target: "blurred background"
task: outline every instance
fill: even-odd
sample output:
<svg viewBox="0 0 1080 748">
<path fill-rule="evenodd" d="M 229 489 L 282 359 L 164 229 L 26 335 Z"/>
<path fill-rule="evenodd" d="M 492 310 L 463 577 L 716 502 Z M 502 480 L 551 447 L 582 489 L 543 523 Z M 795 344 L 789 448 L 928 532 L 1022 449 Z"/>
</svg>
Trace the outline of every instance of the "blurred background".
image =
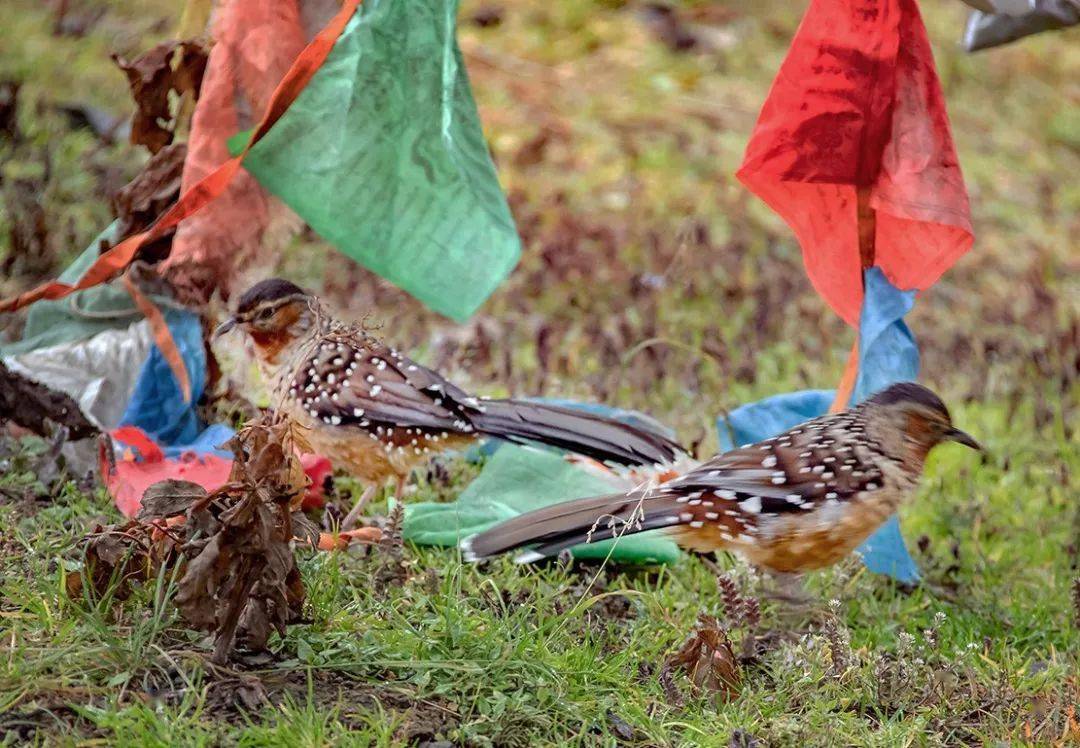
<svg viewBox="0 0 1080 748">
<path fill-rule="evenodd" d="M 252 273 L 276 271 L 322 292 L 329 303 L 381 326 L 381 334 L 484 393 L 567 395 L 647 410 L 692 438 L 711 443 L 715 414 L 757 397 L 802 388 L 835 386 L 853 335 L 812 289 L 790 229 L 733 178 L 755 119 L 804 9 L 804 2 L 689 2 L 670 5 L 612 0 L 463 0 L 458 34 L 487 139 L 525 247 L 521 264 L 469 323 L 455 325 L 334 250 L 306 229 Z M 923 296 L 908 319 L 922 350 L 924 379 L 950 400 L 992 402 L 1007 423 L 1020 408 L 1037 429 L 1057 421 L 1074 429 L 1080 346 L 1080 179 L 1080 29 L 1053 31 L 973 54 L 960 46 L 970 8 L 957 0 L 926 0 L 920 5 L 932 42 L 974 214 L 976 247 Z M 145 150 L 126 143 L 125 128 L 132 106 L 127 81 L 109 54 L 133 57 L 176 33 L 181 4 L 159 0 L 73 0 L 65 2 L 6 1 L 0 40 L 0 284 L 4 297 L 56 275 L 114 218 L 111 199 L 146 163 Z M 2 336 L 17 337 L 19 321 L 8 317 Z"/>
</svg>

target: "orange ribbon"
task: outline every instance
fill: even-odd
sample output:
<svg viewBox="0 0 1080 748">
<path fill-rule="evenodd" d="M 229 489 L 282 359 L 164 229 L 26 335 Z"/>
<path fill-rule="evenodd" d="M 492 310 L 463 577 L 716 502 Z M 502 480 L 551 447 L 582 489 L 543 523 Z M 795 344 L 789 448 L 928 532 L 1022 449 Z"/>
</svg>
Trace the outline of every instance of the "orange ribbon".
<svg viewBox="0 0 1080 748">
<path fill-rule="evenodd" d="M 856 339 L 850 352 L 833 402 L 829 409 L 829 413 L 841 412 L 849 407 L 859 367 L 859 343 L 858 334 L 856 331 Z"/>
<path fill-rule="evenodd" d="M 865 271 L 875 265 L 876 245 L 876 214 L 870 203 L 871 191 L 869 187 L 861 186 L 857 188 L 856 212 L 863 296 L 865 301 Z M 830 413 L 841 412 L 849 407 L 859 369 L 859 331 L 856 327 L 856 337 L 848 358 L 833 402 L 829 409 Z"/>
<path fill-rule="evenodd" d="M 131 278 L 129 273 L 125 273 L 122 277 L 123 284 L 139 310 L 149 322 L 154 339 L 171 370 L 181 391 L 185 404 L 190 403 L 192 397 L 190 379 L 186 366 L 173 338 L 163 315 L 153 301 L 142 293 Z"/>
<path fill-rule="evenodd" d="M 228 160 L 189 189 L 145 231 L 132 235 L 101 254 L 73 285 L 53 280 L 11 299 L 0 302 L 0 313 L 13 311 L 43 299 L 56 300 L 107 282 L 126 269 L 132 263 L 141 247 L 163 237 L 184 219 L 200 210 L 223 193 L 239 170 L 248 152 L 271 128 L 292 103 L 321 66 L 362 0 L 343 0 L 341 9 L 301 52 L 274 91 L 266 111 L 240 154 Z M 140 311 L 149 320 L 155 341 L 170 367 L 187 404 L 191 401 L 190 379 L 181 355 L 161 312 L 150 299 L 140 293 L 126 274 L 123 282 Z"/>
<path fill-rule="evenodd" d="M 249 151 L 271 128 L 292 103 L 323 63 L 340 35 L 360 4 L 362 0 L 344 0 L 341 9 L 299 55 L 274 91 L 266 111 L 241 153 L 225 162 L 188 190 L 147 230 L 129 237 L 100 255 L 74 284 L 55 281 L 45 283 L 12 299 L 0 302 L 0 312 L 10 312 L 40 300 L 56 300 L 109 281 L 130 265 L 141 247 L 164 236 L 185 218 L 197 212 L 223 193 L 241 167 L 241 163 Z"/>
</svg>

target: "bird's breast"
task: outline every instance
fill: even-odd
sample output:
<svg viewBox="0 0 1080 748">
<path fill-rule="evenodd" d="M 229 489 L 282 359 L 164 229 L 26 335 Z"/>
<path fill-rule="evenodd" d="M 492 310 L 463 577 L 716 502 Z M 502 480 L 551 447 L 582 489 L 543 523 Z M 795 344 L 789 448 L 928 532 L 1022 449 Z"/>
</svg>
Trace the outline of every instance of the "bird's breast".
<svg viewBox="0 0 1080 748">
<path fill-rule="evenodd" d="M 782 572 L 803 572 L 832 565 L 850 553 L 894 513 L 907 493 L 887 484 L 872 490 L 864 490 L 843 501 L 831 500 L 822 501 L 813 510 L 775 514 L 743 515 L 738 532 L 721 522 L 696 523 L 698 527 L 682 525 L 671 529 L 682 546 L 701 551 L 721 549 L 742 553 L 755 565 Z"/>
<path fill-rule="evenodd" d="M 781 515 L 765 519 L 759 527 L 754 546 L 745 550 L 752 561 L 778 571 L 806 571 L 832 565 L 853 551 L 896 511 L 904 496 L 904 492 L 886 484 L 874 490 L 862 491 L 846 501 L 838 502 L 822 502 L 819 507 L 805 514 Z"/>
<path fill-rule="evenodd" d="M 312 416 L 295 401 L 287 402 L 282 406 L 290 418 L 304 429 L 305 436 L 315 452 L 330 459 L 336 469 L 341 469 L 353 476 L 367 482 L 381 482 L 393 478 L 407 476 L 415 467 L 424 463 L 436 453 L 449 449 L 459 449 L 475 441 L 475 436 L 452 433 L 425 434 L 419 428 L 385 426 L 373 424 L 366 428 L 354 423 L 334 425 Z"/>
</svg>

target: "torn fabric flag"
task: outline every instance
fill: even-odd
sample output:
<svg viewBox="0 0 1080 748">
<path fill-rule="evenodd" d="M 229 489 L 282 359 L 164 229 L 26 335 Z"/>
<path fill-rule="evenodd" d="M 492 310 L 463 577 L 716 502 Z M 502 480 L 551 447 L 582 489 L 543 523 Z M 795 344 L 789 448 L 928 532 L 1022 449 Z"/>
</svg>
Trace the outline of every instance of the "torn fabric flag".
<svg viewBox="0 0 1080 748">
<path fill-rule="evenodd" d="M 762 109 L 737 177 L 787 222 L 800 242 L 808 275 L 816 290 L 847 323 L 856 327 L 863 294 L 861 268 L 876 264 L 896 288 L 925 290 L 973 244 L 968 200 L 927 35 L 915 0 L 812 0 Z M 873 262 L 862 262 L 860 251 L 857 190 L 869 190 L 869 206 L 875 213 Z"/>
</svg>

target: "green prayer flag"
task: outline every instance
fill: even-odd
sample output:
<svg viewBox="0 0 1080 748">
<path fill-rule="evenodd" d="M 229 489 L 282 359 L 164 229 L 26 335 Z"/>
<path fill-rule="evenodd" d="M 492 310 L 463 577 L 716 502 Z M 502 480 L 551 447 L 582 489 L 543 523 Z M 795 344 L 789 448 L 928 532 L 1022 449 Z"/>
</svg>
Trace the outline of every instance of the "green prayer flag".
<svg viewBox="0 0 1080 748">
<path fill-rule="evenodd" d="M 0 346 L 4 356 L 16 355 L 37 349 L 90 338 L 103 331 L 127 326 L 143 318 L 127 291 L 117 284 L 103 284 L 54 301 L 42 300 L 30 306 L 21 340 Z M 59 277 L 60 282 L 75 283 L 99 255 L 101 242 L 115 244 L 118 222 L 114 222 L 100 233 L 68 268 Z"/>
<path fill-rule="evenodd" d="M 572 499 L 613 493 L 620 490 L 602 477 L 569 462 L 561 455 L 540 449 L 504 444 L 491 457 L 477 478 L 451 503 L 426 502 L 407 505 L 402 537 L 412 542 L 423 545 L 456 546 L 461 539 L 528 511 Z M 674 563 L 682 556 L 677 546 L 671 539 L 652 530 L 637 535 L 575 546 L 571 551 L 577 559 L 604 559 L 610 555 L 612 561 L 636 563 Z"/>
<path fill-rule="evenodd" d="M 365 0 L 314 77 L 276 124 L 246 156 L 244 166 L 261 184 L 295 210 L 312 228 L 346 254 L 415 296 L 433 309 L 458 321 L 466 320 L 508 275 L 520 258 L 520 241 L 485 142 L 455 33 L 457 0 Z"/>
</svg>

